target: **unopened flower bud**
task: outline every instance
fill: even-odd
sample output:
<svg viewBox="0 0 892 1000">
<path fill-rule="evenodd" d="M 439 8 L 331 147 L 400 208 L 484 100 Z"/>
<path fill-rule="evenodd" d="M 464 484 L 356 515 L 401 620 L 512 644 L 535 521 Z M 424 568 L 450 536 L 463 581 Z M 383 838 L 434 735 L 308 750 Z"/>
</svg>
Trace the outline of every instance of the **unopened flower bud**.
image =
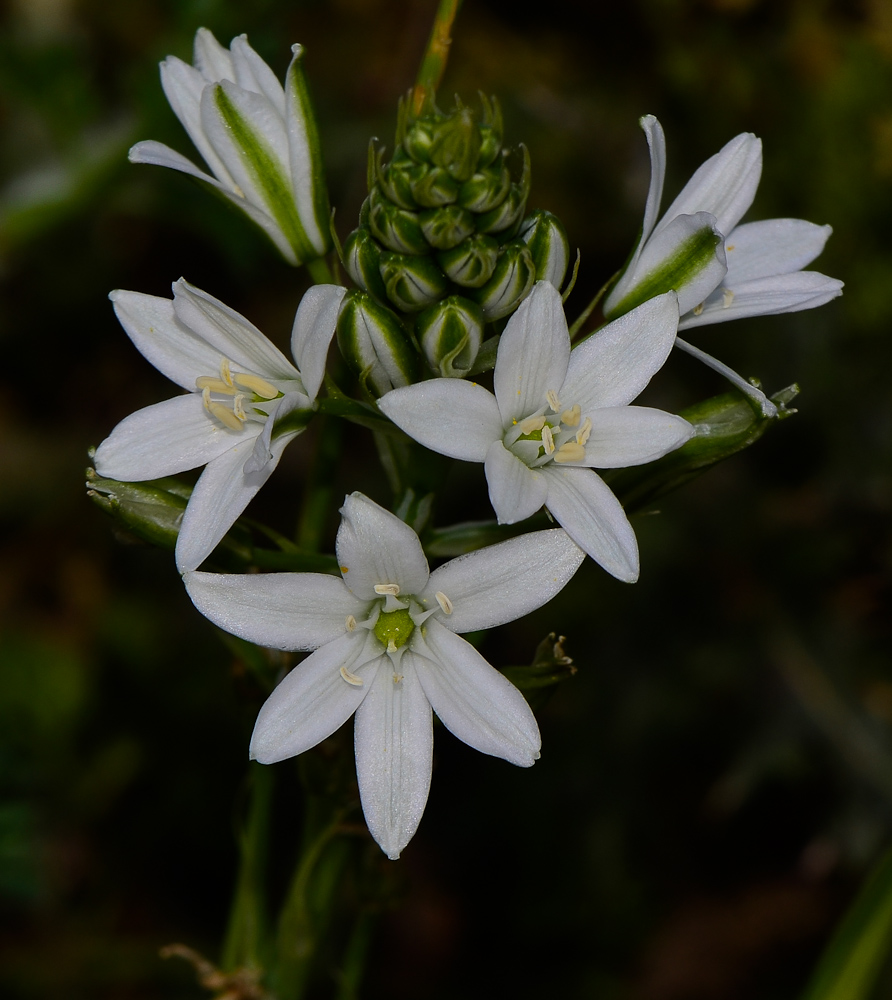
<svg viewBox="0 0 892 1000">
<path fill-rule="evenodd" d="M 458 196 L 460 184 L 443 168 L 433 166 L 426 169 L 422 167 L 423 172 L 418 180 L 414 181 L 412 187 L 412 194 L 419 205 L 426 207 L 437 207 L 455 202 Z"/>
<path fill-rule="evenodd" d="M 465 377 L 473 365 L 482 342 L 484 318 L 481 308 L 469 299 L 459 296 L 452 296 L 421 312 L 416 322 L 416 329 L 426 360 L 433 371 L 443 377 Z"/>
<path fill-rule="evenodd" d="M 191 488 L 172 479 L 166 480 L 135 482 L 121 482 L 101 477 L 91 468 L 87 470 L 87 495 L 127 531 L 141 540 L 160 547 L 174 549 Z"/>
<path fill-rule="evenodd" d="M 388 248 L 398 253 L 415 254 L 422 254 L 430 252 L 430 248 L 425 239 L 416 213 L 399 207 L 393 203 L 385 199 L 376 186 L 372 191 L 368 200 L 368 224 L 374 236 Z"/>
<path fill-rule="evenodd" d="M 344 298 L 337 322 L 337 339 L 342 356 L 372 394 L 379 396 L 392 389 L 410 384 L 416 380 L 418 372 L 418 357 L 405 331 L 396 316 L 365 293 L 350 291 Z"/>
<path fill-rule="evenodd" d="M 418 214 L 423 233 L 428 243 L 436 249 L 445 250 L 451 249 L 474 232 L 474 221 L 471 213 L 457 205 L 450 205 L 439 208 L 426 210 Z"/>
<path fill-rule="evenodd" d="M 514 311 L 531 290 L 536 279 L 536 270 L 527 244 L 521 239 L 510 241 L 503 246 L 493 274 L 489 281 L 478 290 L 469 293 L 481 307 L 487 321 L 491 321 L 507 315 Z"/>
<path fill-rule="evenodd" d="M 390 254 L 382 254 L 380 261 L 380 273 L 386 289 L 387 296 L 396 307 L 405 312 L 413 312 L 423 309 L 443 296 L 447 292 L 448 282 L 433 258 L 416 255 Z"/>
<path fill-rule="evenodd" d="M 457 181 L 464 181 L 470 178 L 475 171 L 481 146 L 481 137 L 475 117 L 470 108 L 459 105 L 451 115 L 436 124 L 430 149 L 430 159 L 435 165 L 445 168 Z"/>
<path fill-rule="evenodd" d="M 523 157 L 523 167 L 520 181 L 511 184 L 507 195 L 500 204 L 488 212 L 482 214 L 477 217 L 477 227 L 480 232 L 489 233 L 503 233 L 515 226 L 523 216 L 531 184 L 531 165 L 529 153 L 525 146 L 521 146 Z"/>
<path fill-rule="evenodd" d="M 489 212 L 503 201 L 508 193 L 511 182 L 510 174 L 502 159 L 489 166 L 481 168 L 468 180 L 462 184 L 458 194 L 458 203 L 476 213 Z"/>
<path fill-rule="evenodd" d="M 386 297 L 386 291 L 380 272 L 380 251 L 368 228 L 362 226 L 349 234 L 343 245 L 343 263 L 352 280 L 363 290 L 371 293 L 376 298 L 383 301 Z"/>
<path fill-rule="evenodd" d="M 522 222 L 518 235 L 529 247 L 536 269 L 536 280 L 547 280 L 559 290 L 564 280 L 569 262 L 569 243 L 566 231 L 558 217 L 544 210 L 535 210 Z"/>
<path fill-rule="evenodd" d="M 458 246 L 438 254 L 437 259 L 447 276 L 454 282 L 465 287 L 478 288 L 486 283 L 494 272 L 499 256 L 499 245 L 494 238 L 481 234 L 475 234 L 462 241 Z"/>
</svg>

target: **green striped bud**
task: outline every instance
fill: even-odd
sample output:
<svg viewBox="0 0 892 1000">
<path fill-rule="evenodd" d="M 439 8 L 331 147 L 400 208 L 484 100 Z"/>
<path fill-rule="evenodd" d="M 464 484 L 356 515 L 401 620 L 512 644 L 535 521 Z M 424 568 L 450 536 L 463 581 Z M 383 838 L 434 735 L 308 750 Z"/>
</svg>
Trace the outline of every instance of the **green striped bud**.
<svg viewBox="0 0 892 1000">
<path fill-rule="evenodd" d="M 440 250 L 447 250 L 454 247 L 475 231 L 474 220 L 470 212 L 456 205 L 449 205 L 439 208 L 426 210 L 418 214 L 419 221 L 426 240 L 433 247 Z"/>
<path fill-rule="evenodd" d="M 481 234 L 475 234 L 462 241 L 458 246 L 438 254 L 437 259 L 447 276 L 454 282 L 465 287 L 478 288 L 485 284 L 492 275 L 499 257 L 499 245 L 494 238 Z"/>
<path fill-rule="evenodd" d="M 430 248 L 426 241 L 416 213 L 399 207 L 385 198 L 377 186 L 372 189 L 368 201 L 368 225 L 376 239 L 393 252 L 411 254 L 424 254 L 430 252 Z"/>
<path fill-rule="evenodd" d="M 476 213 L 483 213 L 491 211 L 501 203 L 508 195 L 511 181 L 509 172 L 502 157 L 497 163 L 480 169 L 468 180 L 462 184 L 458 194 L 458 203 Z"/>
<path fill-rule="evenodd" d="M 557 216 L 543 210 L 535 210 L 526 217 L 519 228 L 518 236 L 528 244 L 536 269 L 536 280 L 547 280 L 559 290 L 564 280 L 570 257 L 569 243 L 566 231 Z"/>
<path fill-rule="evenodd" d="M 425 308 L 445 295 L 448 289 L 448 282 L 435 261 L 429 257 L 386 253 L 381 256 L 380 271 L 389 300 L 403 312 L 415 312 Z"/>
<path fill-rule="evenodd" d="M 481 307 L 487 321 L 498 319 L 511 313 L 530 292 L 536 279 L 536 269 L 528 246 L 523 240 L 517 239 L 503 245 L 493 274 L 489 281 L 479 289 L 467 292 Z"/>
<path fill-rule="evenodd" d="M 423 172 L 419 179 L 413 182 L 412 189 L 412 194 L 419 205 L 427 207 L 438 207 L 455 202 L 459 192 L 459 183 L 444 169 L 440 167 L 431 167 L 427 169 L 418 164 Z"/>
<path fill-rule="evenodd" d="M 489 233 L 504 233 L 516 225 L 523 216 L 531 184 L 531 166 L 529 153 L 525 146 L 521 146 L 523 157 L 523 167 L 520 181 L 511 184 L 507 195 L 499 205 L 488 212 L 481 214 L 477 217 L 477 227 L 480 232 Z"/>
<path fill-rule="evenodd" d="M 482 142 L 475 116 L 470 108 L 459 105 L 451 114 L 434 125 L 430 154 L 430 160 L 434 165 L 445 168 L 452 177 L 459 181 L 466 181 L 473 175 L 476 169 Z"/>
<path fill-rule="evenodd" d="M 376 242 L 367 228 L 362 226 L 349 234 L 342 248 L 344 265 L 351 278 L 364 291 L 370 292 L 375 298 L 383 301 L 386 297 L 386 290 L 380 272 L 380 263 L 381 253 Z"/>
<path fill-rule="evenodd" d="M 374 396 L 380 396 L 392 389 L 410 384 L 418 378 L 418 357 L 403 326 L 394 314 L 365 293 L 349 291 L 345 297 L 338 317 L 337 338 L 339 349 L 347 364 L 359 377 L 365 388 Z"/>
<path fill-rule="evenodd" d="M 425 357 L 432 371 L 442 377 L 465 377 L 473 365 L 482 342 L 484 318 L 481 308 L 469 299 L 458 296 L 451 296 L 421 313 L 416 322 L 416 331 Z"/>
</svg>

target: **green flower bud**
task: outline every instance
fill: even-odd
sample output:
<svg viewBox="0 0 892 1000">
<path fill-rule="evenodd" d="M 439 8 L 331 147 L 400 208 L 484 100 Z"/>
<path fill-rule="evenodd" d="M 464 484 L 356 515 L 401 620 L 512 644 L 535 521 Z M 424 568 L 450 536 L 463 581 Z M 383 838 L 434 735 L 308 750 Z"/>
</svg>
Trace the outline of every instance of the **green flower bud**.
<svg viewBox="0 0 892 1000">
<path fill-rule="evenodd" d="M 437 166 L 443 167 L 458 181 L 467 181 L 475 172 L 482 143 L 480 134 L 475 117 L 470 108 L 459 105 L 453 112 L 435 125 L 430 150 L 430 160 Z"/>
<path fill-rule="evenodd" d="M 456 205 L 451 205 L 438 208 L 425 210 L 419 214 L 419 221 L 426 240 L 431 246 L 441 250 L 450 250 L 475 231 L 474 220 L 470 212 Z"/>
<path fill-rule="evenodd" d="M 518 239 L 505 244 L 502 248 L 493 274 L 489 281 L 479 289 L 468 293 L 481 307 L 488 322 L 510 314 L 530 292 L 536 279 L 536 270 L 529 248 L 523 240 Z"/>
<path fill-rule="evenodd" d="M 380 265 L 380 273 L 386 289 L 387 296 L 396 307 L 405 312 L 413 312 L 423 309 L 443 296 L 448 288 L 448 282 L 433 258 L 414 255 L 388 254 L 381 254 Z"/>
<path fill-rule="evenodd" d="M 386 165 L 382 165 L 383 149 L 375 151 L 374 180 L 388 199 L 404 209 L 416 209 L 418 204 L 414 194 L 414 185 L 420 182 L 426 175 L 427 171 L 424 165 L 415 163 L 402 149 L 398 147 L 391 162 Z"/>
<path fill-rule="evenodd" d="M 490 211 L 477 216 L 477 230 L 486 233 L 501 233 L 510 230 L 523 216 L 531 184 L 531 167 L 529 153 L 525 146 L 521 146 L 523 157 L 523 167 L 520 181 L 511 184 L 508 194 L 501 203 Z"/>
<path fill-rule="evenodd" d="M 344 265 L 351 278 L 363 290 L 369 292 L 377 299 L 382 300 L 386 299 L 386 290 L 380 272 L 380 263 L 381 253 L 368 228 L 362 226 L 349 234 L 342 248 Z"/>
<path fill-rule="evenodd" d="M 478 167 L 485 167 L 494 162 L 502 149 L 504 131 L 502 114 L 500 105 L 496 97 L 489 98 L 480 91 L 479 95 L 483 109 L 483 121 L 479 127 L 481 138 L 481 147 L 478 156 Z"/>
<path fill-rule="evenodd" d="M 475 234 L 462 241 L 458 246 L 437 255 L 437 260 L 449 278 L 454 282 L 465 287 L 478 288 L 486 283 L 492 275 L 499 257 L 499 245 L 494 238 L 481 234 Z"/>
<path fill-rule="evenodd" d="M 528 244 L 536 269 L 536 280 L 547 280 L 559 290 L 563 282 L 569 262 L 570 251 L 568 238 L 563 225 L 557 217 L 551 213 L 543 210 L 534 210 L 522 223 L 517 236 Z"/>
<path fill-rule="evenodd" d="M 437 207 L 455 202 L 458 196 L 459 184 L 443 167 L 430 167 L 426 169 L 418 165 L 422 173 L 419 179 L 413 182 L 412 193 L 418 204 L 425 207 Z"/>
<path fill-rule="evenodd" d="M 338 317 L 337 330 L 338 345 L 345 360 L 371 394 L 379 396 L 395 388 L 407 385 L 418 379 L 418 357 L 405 331 L 396 316 L 365 293 L 349 291 L 345 297 Z"/>
<path fill-rule="evenodd" d="M 99 477 L 91 467 L 87 472 L 87 495 L 127 531 L 141 540 L 160 547 L 171 549 L 175 547 L 180 525 L 192 488 L 173 479 L 137 482 L 120 482 Z"/>
<path fill-rule="evenodd" d="M 478 170 L 470 179 L 462 184 L 458 194 L 458 203 L 476 213 L 483 213 L 491 211 L 503 201 L 508 194 L 511 182 L 509 171 L 502 160 L 496 163 Z"/>
<path fill-rule="evenodd" d="M 400 138 L 401 144 L 410 157 L 418 163 L 431 163 L 431 149 L 433 144 L 435 123 L 428 118 L 421 118 L 407 124 L 404 132 Z"/>
<path fill-rule="evenodd" d="M 443 377 L 463 377 L 468 374 L 475 360 L 482 341 L 484 318 L 481 308 L 469 299 L 458 296 L 452 296 L 421 312 L 416 322 L 416 331 L 425 357 L 432 371 Z"/>
<path fill-rule="evenodd" d="M 426 241 L 417 216 L 414 212 L 401 208 L 386 199 L 376 185 L 372 190 L 368 199 L 368 225 L 376 239 L 394 252 L 410 254 L 424 254 L 430 252 L 430 248 Z"/>
</svg>

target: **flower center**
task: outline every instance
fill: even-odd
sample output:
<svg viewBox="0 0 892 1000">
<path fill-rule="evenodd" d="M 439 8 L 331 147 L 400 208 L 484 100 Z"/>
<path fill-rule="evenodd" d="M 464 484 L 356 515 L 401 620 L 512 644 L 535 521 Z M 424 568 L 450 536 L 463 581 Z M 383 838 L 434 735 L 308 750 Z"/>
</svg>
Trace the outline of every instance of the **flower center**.
<svg viewBox="0 0 892 1000">
<path fill-rule="evenodd" d="M 550 389 L 546 395 L 546 406 L 536 413 L 517 422 L 506 435 L 504 444 L 532 469 L 552 461 L 560 463 L 577 463 L 585 460 L 585 445 L 591 434 L 592 422 L 587 416 L 583 422 L 579 403 L 564 409 L 556 392 Z"/>
<path fill-rule="evenodd" d="M 388 652 L 392 652 L 403 646 L 409 639 L 416 628 L 408 609 L 409 608 L 380 613 L 374 625 L 374 632 L 376 636 L 385 646 Z"/>
<path fill-rule="evenodd" d="M 221 360 L 219 376 L 201 376 L 196 379 L 196 389 L 201 391 L 205 408 L 210 414 L 231 430 L 240 430 L 249 416 L 266 417 L 264 412 L 253 407 L 247 412 L 244 404 L 266 402 L 283 395 L 276 387 L 261 377 L 248 373 L 233 372 L 229 360 L 224 356 Z"/>
</svg>

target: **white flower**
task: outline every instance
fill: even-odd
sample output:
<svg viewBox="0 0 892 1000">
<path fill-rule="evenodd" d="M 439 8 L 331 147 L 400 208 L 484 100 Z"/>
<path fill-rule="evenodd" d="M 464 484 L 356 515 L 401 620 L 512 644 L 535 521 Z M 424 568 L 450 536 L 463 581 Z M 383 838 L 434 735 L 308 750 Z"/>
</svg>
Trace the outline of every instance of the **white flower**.
<svg viewBox="0 0 892 1000">
<path fill-rule="evenodd" d="M 405 523 L 358 492 L 346 497 L 336 547 L 342 578 L 308 573 L 221 575 L 186 573 L 185 583 L 196 608 L 222 628 L 256 644 L 288 650 L 317 650 L 287 675 L 260 710 L 251 742 L 251 757 L 267 764 L 303 753 L 330 735 L 355 713 L 356 764 L 363 811 L 372 835 L 389 858 L 395 859 L 415 833 L 426 803 L 432 774 L 432 709 L 453 734 L 476 750 L 530 767 L 539 755 L 540 739 L 536 720 L 520 692 L 457 633 L 492 627 L 521 617 L 550 600 L 571 578 L 585 556 L 561 530 L 536 532 L 454 559 L 431 573 L 417 535 Z"/>
<path fill-rule="evenodd" d="M 137 411 L 122 421 L 94 453 L 95 470 L 102 476 L 126 482 L 162 478 L 205 465 L 185 511 L 175 551 L 180 572 L 195 569 L 206 558 L 274 470 L 286 445 L 305 428 L 323 377 L 327 352 L 345 289 L 331 285 L 315 285 L 305 294 L 295 317 L 290 345 L 297 369 L 255 326 L 218 300 L 180 279 L 173 286 L 174 300 L 128 291 L 116 290 L 110 294 L 118 319 L 139 351 L 166 376 L 189 392 Z"/>
<path fill-rule="evenodd" d="M 782 218 L 737 225 L 751 205 L 760 179 L 762 164 L 761 140 L 748 132 L 738 135 L 700 166 L 661 219 L 657 221 L 665 175 L 666 151 L 663 129 L 654 116 L 641 118 L 651 154 L 651 177 L 641 237 L 625 271 L 604 303 L 606 317 L 622 314 L 649 296 L 673 287 L 679 295 L 680 330 L 750 316 L 796 311 L 820 306 L 841 294 L 842 282 L 815 272 L 801 270 L 821 253 L 832 229 L 797 219 Z"/>
<path fill-rule="evenodd" d="M 539 282 L 508 323 L 500 340 L 494 375 L 495 396 L 480 385 L 456 379 L 436 379 L 393 390 L 379 400 L 380 409 L 404 431 L 430 449 L 460 460 L 484 462 L 490 498 L 500 523 L 513 523 L 527 518 L 544 505 L 580 547 L 618 579 L 633 582 L 638 576 L 637 540 L 619 502 L 593 468 L 616 468 L 647 463 L 682 445 L 694 431 L 684 419 L 655 409 L 628 406 L 663 364 L 673 345 L 677 321 L 676 296 L 672 291 L 652 299 L 608 325 L 572 350 L 560 295 L 549 282 Z"/>
<path fill-rule="evenodd" d="M 330 247 L 328 203 L 316 126 L 301 66 L 303 48 L 294 44 L 284 90 L 267 64 L 253 51 L 244 35 L 233 39 L 229 51 L 219 44 L 211 32 L 202 27 L 194 36 L 194 67 L 171 55 L 161 65 L 161 82 L 169 103 L 214 176 L 208 175 L 179 153 L 156 141 L 139 142 L 129 152 L 130 161 L 171 167 L 209 183 L 238 206 L 267 233 L 284 257 L 293 265 L 324 255 Z"/>
</svg>

